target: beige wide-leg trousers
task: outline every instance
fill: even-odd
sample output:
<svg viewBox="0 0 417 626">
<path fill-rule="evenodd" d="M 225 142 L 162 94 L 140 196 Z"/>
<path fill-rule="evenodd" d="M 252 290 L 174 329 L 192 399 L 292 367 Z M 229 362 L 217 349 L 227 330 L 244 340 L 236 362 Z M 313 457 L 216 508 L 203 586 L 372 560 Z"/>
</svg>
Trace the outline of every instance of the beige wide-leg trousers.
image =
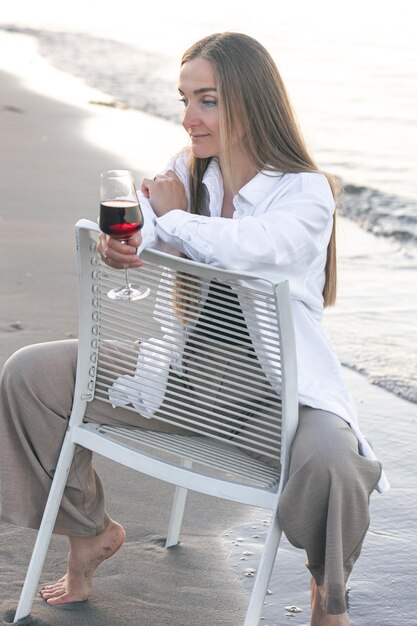
<svg viewBox="0 0 417 626">
<path fill-rule="evenodd" d="M 322 591 L 324 609 L 329 613 L 339 614 L 345 611 L 345 583 L 360 552 L 369 523 L 369 497 L 379 479 L 381 468 L 378 462 L 365 459 L 358 454 L 357 440 L 348 425 L 335 414 L 301 406 L 299 426 L 291 455 L 290 476 L 282 496 L 279 517 L 283 529 L 290 542 L 306 551 L 308 567 Z M 8 360 L 3 371 L 0 394 L 0 519 L 5 522 L 38 529 L 72 407 L 77 351 L 76 340 L 33 345 L 20 350 Z M 79 447 L 76 452 L 54 532 L 71 536 L 91 536 L 101 533 L 108 523 L 101 483 L 91 464 L 92 452 Z M 104 402 L 94 400 L 87 407 L 86 421 L 132 425 L 171 432 L 185 432 L 121 408 L 114 409 Z"/>
</svg>

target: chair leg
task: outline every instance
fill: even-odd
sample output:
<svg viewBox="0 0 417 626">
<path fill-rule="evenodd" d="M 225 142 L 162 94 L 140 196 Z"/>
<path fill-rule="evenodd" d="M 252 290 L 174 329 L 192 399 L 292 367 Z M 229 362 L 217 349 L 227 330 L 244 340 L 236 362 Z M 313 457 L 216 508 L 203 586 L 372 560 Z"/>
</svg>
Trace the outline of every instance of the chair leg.
<svg viewBox="0 0 417 626">
<path fill-rule="evenodd" d="M 179 538 L 184 512 L 186 499 L 188 490 L 186 488 L 176 487 L 173 502 L 165 546 L 167 548 L 177 545 Z M 192 461 L 188 459 L 182 459 L 182 465 L 187 468 L 192 468 Z"/>
<path fill-rule="evenodd" d="M 39 581 L 50 542 L 53 530 L 67 480 L 75 449 L 75 445 L 72 441 L 68 432 L 65 437 L 61 452 L 38 533 L 15 615 L 13 623 L 14 623 L 30 614 Z"/>
<path fill-rule="evenodd" d="M 245 619 L 244 626 L 258 626 L 261 617 L 263 605 L 268 585 L 271 575 L 282 533 L 279 523 L 277 514 L 273 512 L 273 516 L 270 524 L 265 542 L 264 547 L 255 581 Z"/>
</svg>

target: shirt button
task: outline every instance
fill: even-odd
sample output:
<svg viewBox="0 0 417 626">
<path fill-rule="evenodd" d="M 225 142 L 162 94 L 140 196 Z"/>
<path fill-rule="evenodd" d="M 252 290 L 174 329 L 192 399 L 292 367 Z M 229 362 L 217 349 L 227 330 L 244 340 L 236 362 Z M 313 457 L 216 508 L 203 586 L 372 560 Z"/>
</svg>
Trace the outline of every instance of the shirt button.
<svg viewBox="0 0 417 626">
<path fill-rule="evenodd" d="M 186 238 L 187 241 L 191 241 L 192 239 L 191 235 L 188 235 Z"/>
</svg>

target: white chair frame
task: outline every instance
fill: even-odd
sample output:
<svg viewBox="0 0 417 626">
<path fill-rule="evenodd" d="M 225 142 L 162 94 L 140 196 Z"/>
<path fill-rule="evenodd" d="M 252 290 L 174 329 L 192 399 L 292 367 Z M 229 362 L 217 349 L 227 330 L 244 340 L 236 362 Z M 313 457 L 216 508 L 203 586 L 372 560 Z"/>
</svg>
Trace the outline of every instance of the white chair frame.
<svg viewBox="0 0 417 626">
<path fill-rule="evenodd" d="M 80 309 L 79 348 L 74 402 L 66 434 L 13 623 L 30 614 L 76 445 L 80 445 L 135 470 L 175 485 L 176 489 L 167 536 L 166 547 L 177 545 L 188 489 L 208 495 L 267 509 L 271 512 L 271 519 L 243 626 L 258 626 L 264 599 L 281 537 L 281 531 L 277 514 L 280 497 L 288 475 L 290 449 L 295 435 L 298 419 L 297 379 L 294 335 L 288 286 L 287 282 L 268 285 L 276 328 L 279 338 L 281 401 L 281 440 L 279 453 L 280 471 L 248 456 L 244 450 L 219 436 L 193 436 L 187 437 L 143 430 L 99 425 L 82 421 L 88 402 L 98 395 L 97 361 L 100 348 L 101 311 L 100 298 L 105 298 L 108 280 L 121 284 L 122 274 L 107 267 L 96 252 L 97 226 L 92 222 L 81 220 L 76 225 L 80 286 Z M 264 292 L 266 282 L 251 275 L 219 269 L 155 251 L 147 250 L 141 256 L 152 272 L 154 268 L 184 273 L 200 281 L 217 281 L 237 285 L 260 282 Z M 145 303 L 141 301 L 122 305 L 129 311 L 139 310 Z M 139 270 L 132 273 L 141 279 L 144 274 Z M 251 381 L 246 377 L 243 384 L 250 387 Z M 150 287 L 156 291 L 157 283 Z M 167 461 L 167 450 L 171 456 Z"/>
</svg>

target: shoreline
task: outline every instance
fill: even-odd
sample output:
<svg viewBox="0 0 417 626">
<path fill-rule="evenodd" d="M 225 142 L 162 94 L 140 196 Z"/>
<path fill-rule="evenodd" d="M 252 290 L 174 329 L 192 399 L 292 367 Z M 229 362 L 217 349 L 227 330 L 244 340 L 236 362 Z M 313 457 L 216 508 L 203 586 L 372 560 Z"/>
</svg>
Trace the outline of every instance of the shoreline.
<svg viewBox="0 0 417 626">
<path fill-rule="evenodd" d="M 73 226 L 80 217 L 95 219 L 98 205 L 98 171 L 113 167 L 115 155 L 88 140 L 85 129 L 90 125 L 103 128 L 130 112 L 107 109 L 84 101 L 84 108 L 34 93 L 23 79 L 6 72 L 0 83 L 2 103 L 0 122 L 7 154 L 0 177 L 7 212 L 2 217 L 0 257 L 2 317 L 0 359 L 4 359 L 20 346 L 39 341 L 62 339 L 77 334 L 76 277 Z M 93 626 L 137 625 L 139 619 L 147 625 L 237 626 L 242 623 L 248 600 L 244 570 L 253 563 L 239 560 L 265 517 L 256 510 L 251 518 L 247 508 L 190 493 L 180 547 L 166 551 L 162 548 L 172 490 L 170 486 L 145 478 L 98 458 L 96 464 L 108 494 L 111 516 L 121 520 L 128 533 L 127 547 L 99 569 L 92 600 L 80 606 L 55 610 L 36 598 L 32 624 L 70 626 L 79 619 Z M 364 377 L 344 368 L 344 375 L 360 410 L 362 427 L 383 462 L 392 488 L 385 496 L 372 495 L 372 521 L 363 552 L 351 580 L 351 619 L 354 626 L 417 626 L 417 606 L 412 574 L 417 568 L 417 523 L 414 513 L 417 494 L 414 444 L 417 434 L 417 406 L 370 384 Z M 339 224 L 342 283 L 340 311 L 330 313 L 329 324 L 345 318 L 347 330 L 351 318 L 358 323 L 357 313 L 372 283 L 363 277 L 363 256 L 369 250 L 370 240 L 378 247 L 378 260 L 394 253 L 391 246 L 342 219 Z M 289 620 L 298 626 L 308 624 L 308 577 L 303 564 L 305 556 L 283 540 L 273 574 L 264 623 L 270 626 L 283 622 L 285 606 L 294 604 L 304 609 Z M 0 617 L 4 620 L 17 599 L 34 538 L 34 532 L 0 524 L 0 542 L 6 574 L 0 582 Z M 67 548 L 64 539 L 54 538 L 41 582 L 61 576 Z M 133 166 L 126 150 L 124 162 L 139 174 L 141 166 Z M 143 133 L 149 132 L 147 116 L 141 118 Z M 230 547 L 227 536 L 244 539 Z M 155 144 L 155 126 L 150 133 Z M 380 265 L 370 268 L 380 273 Z M 104 131 L 101 140 L 106 145 Z"/>
<path fill-rule="evenodd" d="M 0 72 L 0 101 L 10 108 L 0 108 L 0 130 L 7 149 L 7 159 L 0 169 L 0 186 L 5 203 L 2 207 L 0 237 L 0 272 L 3 279 L 0 284 L 1 319 L 0 328 L 0 364 L 18 348 L 32 343 L 59 340 L 78 335 L 77 286 L 74 224 L 81 216 L 94 220 L 98 209 L 98 171 L 112 168 L 113 155 L 101 151 L 87 142 L 79 131 L 89 113 L 32 92 L 14 76 Z M 198 626 L 239 626 L 246 609 L 247 595 L 226 563 L 227 553 L 221 535 L 224 530 L 246 517 L 246 507 L 190 493 L 180 545 L 167 551 L 163 547 L 174 487 L 143 476 L 96 456 L 94 462 L 107 494 L 109 515 L 123 524 L 128 536 L 125 547 L 98 569 L 91 601 L 60 609 L 48 606 L 40 597 L 36 597 L 32 614 L 32 624 L 71 626 L 79 620 L 93 626 L 136 626 L 139 620 L 148 625 L 184 626 L 184 622 Z M 0 584 L 0 623 L 7 624 L 16 605 L 35 537 L 32 530 L 0 524 L 0 549 L 2 556 Z M 41 579 L 42 585 L 62 577 L 68 548 L 64 537 L 54 536 Z"/>
<path fill-rule="evenodd" d="M 137 110 L 119 107 L 112 96 L 87 85 L 83 80 L 55 68 L 38 54 L 36 40 L 30 35 L 0 31 L 0 70 L 20 79 L 24 87 L 37 94 L 64 104 L 75 107 L 87 114 L 82 121 L 81 128 L 82 137 L 93 146 L 116 157 L 129 166 L 135 172 L 144 176 L 153 175 L 163 169 L 170 157 L 187 144 L 188 139 L 186 133 L 179 125 Z M 162 156 L 159 148 L 162 143 L 164 147 Z"/>
<path fill-rule="evenodd" d="M 417 251 L 390 238 L 378 237 L 343 215 L 338 214 L 338 235 L 339 293 L 336 307 L 325 310 L 324 322 L 343 365 L 362 374 L 371 382 L 413 403 L 417 403 L 417 364 L 411 346 L 417 344 L 417 302 L 411 302 L 409 285 L 415 281 Z M 143 176 L 152 177 L 164 168 L 168 159 L 187 143 L 186 133 L 178 124 L 136 110 L 107 106 L 113 103 L 113 97 L 88 86 L 80 79 L 55 68 L 37 53 L 36 40 L 27 34 L 0 32 L 0 69 L 5 67 L 23 81 L 23 85 L 36 93 L 77 108 L 84 113 L 80 127 L 83 139 L 89 142 L 91 149 L 95 148 L 112 155 L 106 169 L 123 166 L 133 170 L 138 184 Z M 385 359 L 385 346 L 383 337 L 387 332 L 397 351 L 394 362 Z M 97 216 L 90 213 L 83 216 L 94 220 Z"/>
<path fill-rule="evenodd" d="M 353 391 L 361 416 L 360 422 L 363 430 L 380 458 L 391 485 L 390 490 L 383 495 L 373 492 L 370 505 L 371 522 L 362 550 L 348 583 L 349 615 L 353 626 L 417 626 L 417 601 L 415 595 L 413 574 L 417 567 L 417 520 L 414 512 L 417 493 L 414 444 L 417 434 L 417 409 L 415 405 L 369 383 L 360 374 L 344 368 L 344 376 L 349 388 Z M 309 573 L 305 566 L 305 554 L 300 550 L 296 550 L 283 535 L 268 588 L 270 593 L 265 597 L 264 626 L 281 626 L 287 619 L 295 626 L 309 626 Z M 230 529 L 223 535 L 230 554 L 230 563 L 245 589 L 250 593 L 254 578 L 246 575 L 246 568 L 257 569 L 261 548 L 266 530 L 267 512 L 256 509 L 251 518 L 245 523 Z M 289 615 L 284 607 L 292 605 L 301 608 L 300 612 Z"/>
</svg>

